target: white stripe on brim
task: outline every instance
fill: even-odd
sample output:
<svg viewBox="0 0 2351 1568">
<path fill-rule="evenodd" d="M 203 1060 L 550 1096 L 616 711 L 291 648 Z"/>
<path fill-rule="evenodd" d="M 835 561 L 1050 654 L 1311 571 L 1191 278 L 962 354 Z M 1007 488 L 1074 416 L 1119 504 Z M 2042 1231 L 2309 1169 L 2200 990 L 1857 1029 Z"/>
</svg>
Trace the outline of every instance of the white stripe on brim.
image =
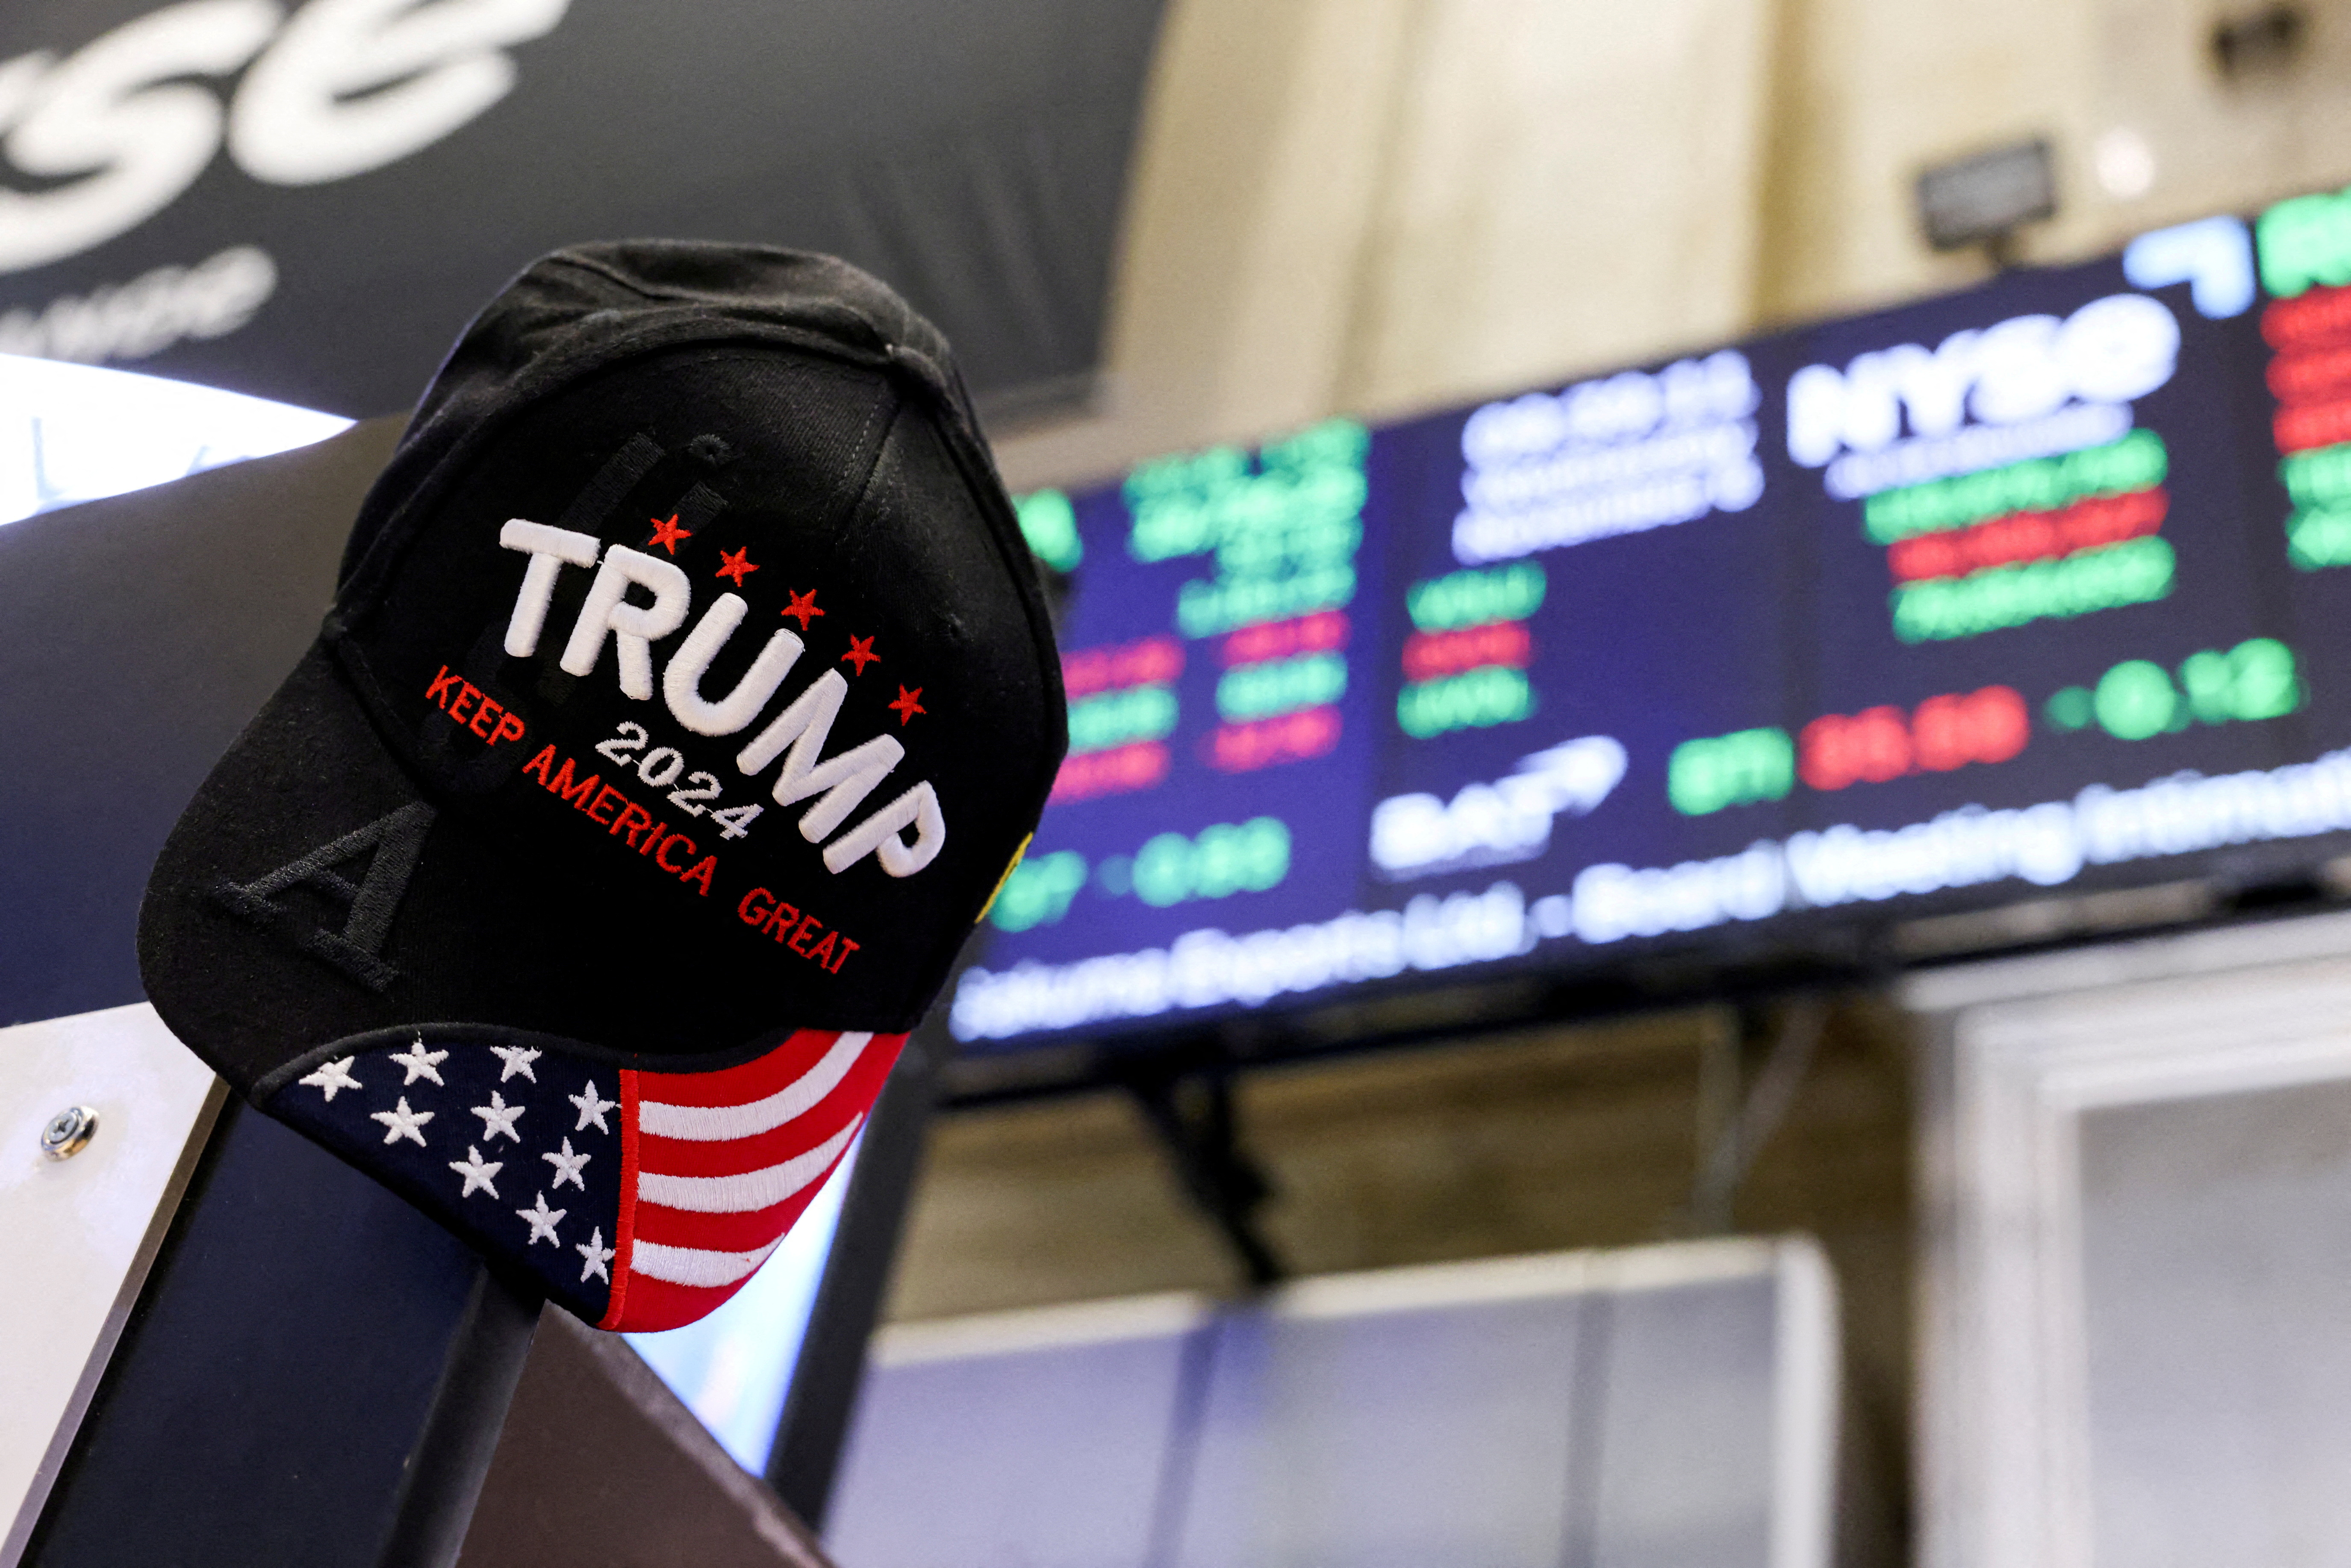
<svg viewBox="0 0 2351 1568">
<path fill-rule="evenodd" d="M 761 1210 L 786 1201 L 820 1176 L 856 1134 L 864 1119 L 861 1114 L 820 1145 L 778 1165 L 735 1176 L 685 1176 L 640 1173 L 638 1201 L 658 1207 L 705 1213 L 737 1213 Z"/>
<path fill-rule="evenodd" d="M 644 1134 L 688 1141 L 716 1142 L 752 1136 L 776 1128 L 813 1108 L 841 1082 L 859 1059 L 872 1037 L 871 1032 L 848 1032 L 806 1073 L 773 1094 L 747 1103 L 717 1107 L 681 1105 L 646 1101 L 639 1104 L 639 1131 Z"/>
<path fill-rule="evenodd" d="M 701 1288 L 716 1288 L 735 1283 L 755 1270 L 781 1241 L 748 1252 L 729 1252 L 674 1247 L 643 1241 L 636 1242 L 632 1250 L 630 1272 L 675 1284 Z"/>
</svg>

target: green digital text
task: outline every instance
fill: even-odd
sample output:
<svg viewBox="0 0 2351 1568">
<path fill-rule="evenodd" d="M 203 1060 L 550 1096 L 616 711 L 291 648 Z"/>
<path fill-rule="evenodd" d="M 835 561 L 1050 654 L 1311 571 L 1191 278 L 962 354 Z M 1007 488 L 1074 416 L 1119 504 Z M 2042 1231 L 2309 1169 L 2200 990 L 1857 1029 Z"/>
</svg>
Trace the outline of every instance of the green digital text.
<svg viewBox="0 0 2351 1568">
<path fill-rule="evenodd" d="M 1494 622 L 1524 619 L 1541 605 L 1548 587 L 1544 569 L 1536 562 L 1522 561 L 1497 569 L 1464 570 L 1415 584 L 1405 595 L 1406 609 L 1417 631 L 1434 632 Z"/>
<path fill-rule="evenodd" d="M 1273 716 L 1338 701 L 1346 691 L 1347 667 L 1343 656 L 1330 651 L 1237 667 L 1221 675 L 1216 691 L 1219 716 L 1228 722 L 1242 722 Z"/>
<path fill-rule="evenodd" d="M 1087 864 L 1082 854 L 1066 850 L 1026 859 L 1010 873 L 989 914 L 990 923 L 1009 933 L 1061 922 L 1086 881 Z"/>
<path fill-rule="evenodd" d="M 2193 724 L 2214 725 L 2275 718 L 2294 711 L 2303 702 L 2304 691 L 2294 654 L 2285 643 L 2271 638 L 2252 638 L 2225 651 L 2207 650 L 2191 654 L 2172 671 L 2147 658 L 2126 660 L 2111 667 L 2093 686 L 2068 686 L 2054 694 L 2043 706 L 2044 716 L 2053 728 L 2082 731 L 2094 724 L 2115 738 L 2134 741 L 2186 729 Z"/>
<path fill-rule="evenodd" d="M 1070 753 L 1074 755 L 1141 741 L 1162 739 L 1176 728 L 1179 706 L 1174 689 L 1163 684 L 1116 690 L 1071 704 L 1068 710 Z"/>
<path fill-rule="evenodd" d="M 1406 685 L 1399 694 L 1397 708 L 1398 725 L 1408 737 L 1426 738 L 1458 730 L 1522 721 L 1536 711 L 1535 694 L 1522 671 L 1500 666 L 1488 666 L 1441 679 Z"/>
<path fill-rule="evenodd" d="M 1864 530 L 1873 542 L 1888 545 L 1917 535 L 1954 529 L 2014 512 L 2052 510 L 2086 497 L 2141 489 L 2161 483 L 2168 474 L 2168 453 L 2159 434 L 2139 428 L 2111 443 L 2053 457 L 2031 459 L 1982 471 L 1881 492 L 1864 503 Z"/>
<path fill-rule="evenodd" d="M 1238 824 L 1214 824 L 1191 836 L 1168 831 L 1151 838 L 1134 856 L 1130 875 L 1133 894 L 1147 904 L 1163 908 L 1186 901 L 1218 899 L 1239 893 L 1270 890 L 1284 881 L 1290 865 L 1291 835 L 1285 822 L 1274 817 L 1261 816 Z"/>
<path fill-rule="evenodd" d="M 2061 558 L 1982 570 L 1965 577 L 1911 583 L 1894 590 L 1891 598 L 1894 633 L 1906 643 L 1961 639 L 2045 619 L 2061 619 L 2166 598 L 2174 584 L 2175 557 L 2170 544 L 2159 538 L 2142 538 Z"/>
<path fill-rule="evenodd" d="M 1675 748 L 1668 761 L 1667 795 L 1672 807 L 1686 815 L 1706 815 L 1737 805 L 1784 799 L 1792 790 L 1795 777 L 1795 752 L 1790 736 L 1779 727 L 1758 727 L 1721 736 L 1684 741 Z"/>
<path fill-rule="evenodd" d="M 1016 515 L 1024 538 L 1036 556 L 1059 572 L 1071 572 L 1081 563 L 1083 552 L 1073 507 L 1065 492 L 1048 488 L 1021 497 L 1015 501 Z"/>
</svg>

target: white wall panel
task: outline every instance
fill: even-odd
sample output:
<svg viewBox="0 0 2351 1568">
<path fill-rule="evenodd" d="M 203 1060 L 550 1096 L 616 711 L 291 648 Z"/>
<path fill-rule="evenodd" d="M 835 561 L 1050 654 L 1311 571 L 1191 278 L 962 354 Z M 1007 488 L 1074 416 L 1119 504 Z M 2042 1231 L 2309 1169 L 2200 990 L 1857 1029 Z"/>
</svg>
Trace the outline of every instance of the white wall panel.
<svg viewBox="0 0 2351 1568">
<path fill-rule="evenodd" d="M 15 1520 L 0 1561 L 13 1562 L 52 1477 L 60 1440 L 70 1437 L 160 1239 L 217 1103 L 214 1076 L 141 1004 L 0 1029 L 0 1257 L 7 1260 L 8 1289 L 0 1290 L 0 1500 Z M 97 1131 L 81 1152 L 61 1160 L 48 1158 L 40 1148 L 40 1130 L 55 1113 L 78 1103 L 97 1112 Z"/>
</svg>

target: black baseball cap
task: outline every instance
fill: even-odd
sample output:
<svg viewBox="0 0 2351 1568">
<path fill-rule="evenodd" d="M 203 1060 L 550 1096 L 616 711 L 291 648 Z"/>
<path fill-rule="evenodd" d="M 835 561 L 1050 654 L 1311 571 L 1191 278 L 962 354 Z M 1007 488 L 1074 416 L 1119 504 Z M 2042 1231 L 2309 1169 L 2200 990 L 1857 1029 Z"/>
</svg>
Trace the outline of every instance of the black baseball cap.
<svg viewBox="0 0 2351 1568">
<path fill-rule="evenodd" d="M 848 1149 L 896 1054 L 1032 832 L 1067 744 L 1062 685 L 1039 580 L 943 338 L 883 285 L 838 260 L 768 246 L 631 241 L 565 249 L 524 270 L 463 335 L 359 513 L 319 639 L 195 794 L 158 859 L 140 916 L 141 970 L 162 1020 L 253 1103 L 395 1188 L 587 1321 L 623 1330 L 672 1327 L 705 1313 L 745 1281 Z"/>
</svg>

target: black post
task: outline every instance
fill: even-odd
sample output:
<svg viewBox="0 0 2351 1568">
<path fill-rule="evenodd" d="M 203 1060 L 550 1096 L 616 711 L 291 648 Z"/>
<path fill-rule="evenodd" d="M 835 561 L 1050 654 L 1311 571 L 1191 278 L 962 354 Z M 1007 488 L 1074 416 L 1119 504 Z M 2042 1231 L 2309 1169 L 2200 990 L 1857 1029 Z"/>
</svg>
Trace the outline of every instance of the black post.
<svg viewBox="0 0 2351 1568">
<path fill-rule="evenodd" d="M 1286 1267 L 1259 1228 L 1255 1214 L 1273 1194 L 1271 1183 L 1242 1143 L 1231 1092 L 1232 1067 L 1212 1052 L 1204 1064 L 1194 1051 L 1180 1049 L 1164 1056 L 1137 1060 L 1120 1074 L 1142 1114 L 1168 1154 L 1182 1189 L 1200 1211 L 1215 1224 L 1240 1264 L 1250 1290 L 1266 1290 L 1286 1278 Z"/>
<path fill-rule="evenodd" d="M 219 1120 L 27 1544 L 24 1563 L 168 1568 L 434 1568 L 453 1562 L 536 1322 L 537 1303 L 501 1286 L 463 1245 L 394 1196 L 278 1124 L 234 1104 Z M 133 938 L 139 897 L 162 840 L 209 767 L 298 659 L 318 628 L 351 517 L 400 429 L 387 419 L 309 449 L 18 522 L 0 531 L 0 725 L 14 763 L 0 779 L 0 1023 L 68 1016 L 141 1000 Z"/>
<path fill-rule="evenodd" d="M 23 1559 L 28 1568 L 443 1568 L 455 1562 L 537 1321 L 538 1302 L 500 1284 L 460 1242 L 406 1203 L 281 1125 L 232 1103 L 219 1124 Z"/>
</svg>

